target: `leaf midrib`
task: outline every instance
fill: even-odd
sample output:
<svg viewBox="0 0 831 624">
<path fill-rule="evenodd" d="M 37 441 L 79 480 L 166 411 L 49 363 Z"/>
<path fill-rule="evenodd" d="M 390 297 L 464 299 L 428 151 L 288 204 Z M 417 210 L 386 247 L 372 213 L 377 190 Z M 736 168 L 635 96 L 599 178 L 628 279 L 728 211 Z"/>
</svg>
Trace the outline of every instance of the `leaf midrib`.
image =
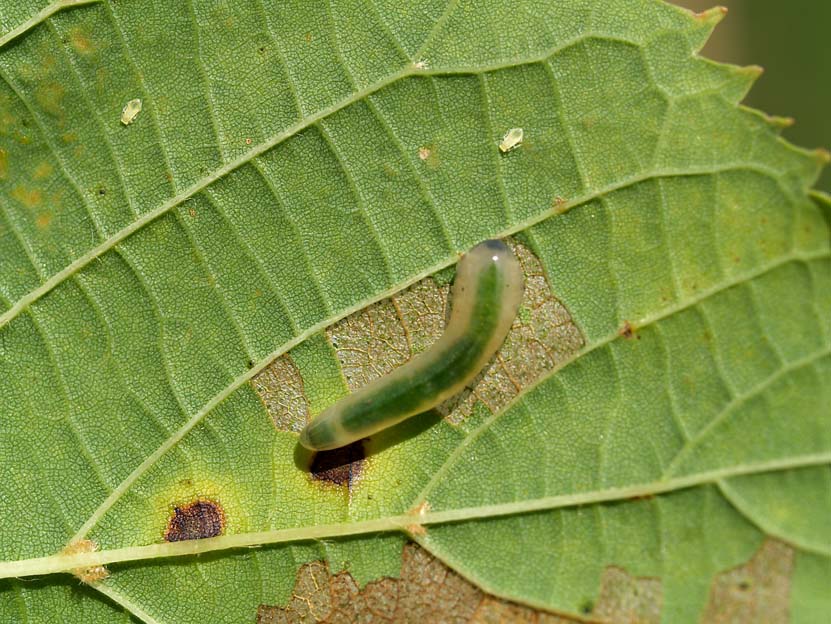
<svg viewBox="0 0 831 624">
<path fill-rule="evenodd" d="M 717 483 L 726 479 L 788 469 L 806 468 L 831 463 L 831 453 L 801 455 L 720 469 L 677 478 L 621 487 L 496 504 L 437 511 L 413 512 L 363 521 L 280 529 L 268 531 L 227 535 L 210 538 L 129 547 L 68 555 L 60 553 L 44 557 L 12 561 L 0 562 L 0 579 L 67 572 L 75 569 L 133 561 L 182 556 L 295 541 L 351 536 L 393 531 L 411 532 L 417 527 L 491 518 L 653 496 L 688 488 Z"/>
</svg>

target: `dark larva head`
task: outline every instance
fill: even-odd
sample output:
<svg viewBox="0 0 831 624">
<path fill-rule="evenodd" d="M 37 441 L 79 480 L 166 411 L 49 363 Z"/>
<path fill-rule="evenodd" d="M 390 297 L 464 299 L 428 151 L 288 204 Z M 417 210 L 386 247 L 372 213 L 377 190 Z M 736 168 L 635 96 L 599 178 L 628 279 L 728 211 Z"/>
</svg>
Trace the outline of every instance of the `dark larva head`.
<svg viewBox="0 0 831 624">
<path fill-rule="evenodd" d="M 498 239 L 489 239 L 484 241 L 470 251 L 473 251 L 481 247 L 485 249 L 490 250 L 496 253 L 510 253 L 509 247 L 502 241 Z"/>
</svg>

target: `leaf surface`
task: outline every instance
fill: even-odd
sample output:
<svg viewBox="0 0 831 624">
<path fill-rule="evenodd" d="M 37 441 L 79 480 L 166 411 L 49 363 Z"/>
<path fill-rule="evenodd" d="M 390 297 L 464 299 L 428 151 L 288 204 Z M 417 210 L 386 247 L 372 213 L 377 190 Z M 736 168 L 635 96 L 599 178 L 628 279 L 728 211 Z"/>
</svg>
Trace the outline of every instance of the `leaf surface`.
<svg viewBox="0 0 831 624">
<path fill-rule="evenodd" d="M 721 12 L 695 16 L 652 0 L 466 3 L 462 2 L 129 2 L 110 0 L 68 8 L 61 4 L 3 9 L 0 54 L 0 297 L 0 463 L 0 614 L 5 621 L 122 621 L 129 616 L 145 622 L 253 621 L 261 605 L 286 605 L 304 563 L 324 559 L 333 573 L 346 569 L 359 584 L 399 573 L 407 535 L 477 587 L 497 597 L 575 617 L 609 617 L 595 606 L 610 569 L 659 581 L 657 613 L 667 622 L 694 622 L 714 609 L 713 579 L 745 564 L 775 540 L 792 548 L 793 565 L 784 599 L 794 622 L 815 622 L 831 607 L 820 583 L 831 572 L 831 261 L 828 198 L 808 192 L 826 156 L 793 148 L 777 137 L 776 121 L 737 105 L 759 72 L 710 63 L 695 56 Z M 381 344 L 356 370 L 369 379 L 430 344 L 415 339 L 417 322 L 440 315 L 457 255 L 491 237 L 507 237 L 524 255 L 527 284 L 536 283 L 540 306 L 529 299 L 500 361 L 465 402 L 383 434 L 312 476 L 297 446 L 296 428 L 353 387 L 344 341 L 375 335 Z M 503 154 L 498 142 L 511 127 L 523 127 L 523 144 Z M 143 109 L 129 125 L 121 123 L 123 105 L 138 97 Z M 394 326 L 373 321 L 391 316 L 403 328 L 404 346 L 392 350 Z M 547 344 L 542 365 L 531 362 L 531 344 Z"/>
</svg>

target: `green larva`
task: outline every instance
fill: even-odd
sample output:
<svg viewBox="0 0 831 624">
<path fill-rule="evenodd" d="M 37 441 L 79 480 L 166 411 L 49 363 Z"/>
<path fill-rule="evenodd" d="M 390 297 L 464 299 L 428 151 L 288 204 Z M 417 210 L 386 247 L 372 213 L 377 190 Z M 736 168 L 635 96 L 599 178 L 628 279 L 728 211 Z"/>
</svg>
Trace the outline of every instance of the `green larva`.
<svg viewBox="0 0 831 624">
<path fill-rule="evenodd" d="M 458 393 L 480 372 L 503 342 L 516 316 L 523 294 L 523 274 L 519 263 L 507 245 L 497 240 L 487 240 L 474 247 L 459 261 L 452 291 L 452 306 L 450 318 L 444 333 L 431 348 L 390 373 L 370 383 L 326 409 L 300 432 L 300 443 L 306 448 L 319 451 L 337 448 L 373 434 L 432 408 Z"/>
</svg>

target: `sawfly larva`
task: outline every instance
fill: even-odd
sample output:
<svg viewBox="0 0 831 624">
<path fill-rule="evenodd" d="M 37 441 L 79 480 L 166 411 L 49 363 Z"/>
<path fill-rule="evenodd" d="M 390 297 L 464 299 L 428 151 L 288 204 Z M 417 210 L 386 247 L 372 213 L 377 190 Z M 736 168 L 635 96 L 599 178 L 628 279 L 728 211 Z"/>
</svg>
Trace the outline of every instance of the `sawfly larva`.
<svg viewBox="0 0 831 624">
<path fill-rule="evenodd" d="M 500 240 L 487 240 L 474 247 L 459 261 L 451 295 L 451 313 L 445 332 L 429 349 L 388 374 L 375 380 L 326 409 L 302 430 L 299 442 L 308 449 L 319 451 L 341 447 L 394 425 L 409 417 L 427 411 L 463 390 L 481 371 L 504 341 L 518 311 L 523 291 L 523 273 L 518 261 L 508 246 Z"/>
</svg>

